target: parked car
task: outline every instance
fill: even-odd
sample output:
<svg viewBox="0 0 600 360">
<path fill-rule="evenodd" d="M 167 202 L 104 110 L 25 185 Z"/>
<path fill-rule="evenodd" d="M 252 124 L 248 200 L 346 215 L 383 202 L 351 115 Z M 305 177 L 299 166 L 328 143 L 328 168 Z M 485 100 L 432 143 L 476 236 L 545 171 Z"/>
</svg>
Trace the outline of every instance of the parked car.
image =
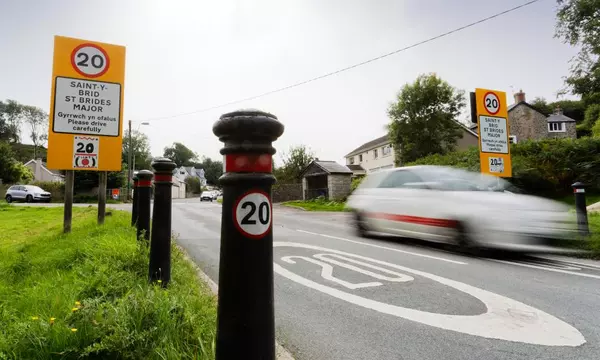
<svg viewBox="0 0 600 360">
<path fill-rule="evenodd" d="M 347 206 L 353 210 L 353 225 L 360 236 L 366 236 L 372 233 L 383 233 L 438 242 L 455 244 L 467 249 L 482 248 L 497 248 L 528 251 L 551 251 L 559 249 L 551 246 L 558 239 L 574 239 L 576 234 L 576 222 L 574 214 L 570 212 L 568 206 L 552 200 L 518 193 L 512 189 L 512 185 L 501 178 L 452 168 L 437 166 L 414 166 L 382 170 L 368 175 L 348 199 Z"/>
<path fill-rule="evenodd" d="M 24 201 L 29 203 L 37 201 L 38 202 L 51 202 L 51 194 L 48 192 L 37 186 L 29 185 L 12 185 L 7 191 L 5 195 L 5 200 L 9 203 L 16 201 Z"/>
<path fill-rule="evenodd" d="M 213 193 L 212 191 L 203 191 L 200 196 L 200 200 L 201 202 L 206 200 L 211 202 L 216 199 L 216 197 Z"/>
</svg>

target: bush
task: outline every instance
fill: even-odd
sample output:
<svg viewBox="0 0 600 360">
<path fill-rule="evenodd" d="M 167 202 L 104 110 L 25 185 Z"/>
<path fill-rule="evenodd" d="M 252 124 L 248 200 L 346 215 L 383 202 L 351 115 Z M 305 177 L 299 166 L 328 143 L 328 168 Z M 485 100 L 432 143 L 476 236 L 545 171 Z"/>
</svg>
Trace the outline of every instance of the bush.
<svg viewBox="0 0 600 360">
<path fill-rule="evenodd" d="M 61 202 L 64 201 L 64 197 L 65 187 L 64 183 L 56 181 L 33 181 L 31 184 L 39 187 L 46 191 L 51 192 L 51 197 L 53 201 Z"/>
<path fill-rule="evenodd" d="M 528 193 L 547 196 L 556 196 L 572 192 L 571 184 L 577 181 L 585 183 L 590 192 L 600 192 L 600 139 L 590 138 L 583 138 L 579 139 L 550 139 L 539 141 L 526 141 L 511 146 L 513 177 L 507 180 Z M 444 155 L 431 155 L 406 165 L 440 165 L 457 167 L 480 172 L 478 148 L 473 148 L 460 152 L 454 152 Z"/>
</svg>

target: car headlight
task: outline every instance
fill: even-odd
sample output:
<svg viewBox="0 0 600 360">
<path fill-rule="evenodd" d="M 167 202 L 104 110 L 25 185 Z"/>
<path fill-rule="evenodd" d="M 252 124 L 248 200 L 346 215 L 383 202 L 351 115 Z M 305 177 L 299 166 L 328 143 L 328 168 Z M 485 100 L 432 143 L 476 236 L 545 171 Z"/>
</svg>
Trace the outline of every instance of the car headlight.
<svg viewBox="0 0 600 360">
<path fill-rule="evenodd" d="M 39 193 L 35 193 L 33 194 L 38 197 L 42 194 Z"/>
</svg>

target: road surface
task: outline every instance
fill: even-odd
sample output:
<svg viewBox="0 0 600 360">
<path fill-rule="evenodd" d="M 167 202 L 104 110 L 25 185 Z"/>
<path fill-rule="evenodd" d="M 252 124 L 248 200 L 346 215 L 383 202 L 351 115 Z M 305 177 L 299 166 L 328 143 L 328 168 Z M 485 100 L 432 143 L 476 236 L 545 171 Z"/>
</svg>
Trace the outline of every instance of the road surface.
<svg viewBox="0 0 600 360">
<path fill-rule="evenodd" d="M 274 247 L 276 327 L 279 340 L 298 360 L 410 359 L 600 359 L 600 264 L 592 261 L 558 258 L 551 261 L 532 259 L 490 259 L 469 257 L 418 243 L 404 242 L 398 239 L 367 239 L 356 237 L 347 225 L 347 213 L 314 213 L 274 206 Z M 173 208 L 173 229 L 180 243 L 213 281 L 218 281 L 221 205 L 194 200 L 175 201 Z"/>
</svg>

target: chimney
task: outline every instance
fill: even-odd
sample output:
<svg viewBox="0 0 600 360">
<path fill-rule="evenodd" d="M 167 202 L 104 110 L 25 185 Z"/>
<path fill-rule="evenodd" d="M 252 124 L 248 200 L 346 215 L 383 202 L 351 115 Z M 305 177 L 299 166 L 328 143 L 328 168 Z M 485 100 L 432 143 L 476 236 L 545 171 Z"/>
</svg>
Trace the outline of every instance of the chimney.
<svg viewBox="0 0 600 360">
<path fill-rule="evenodd" d="M 514 94 L 514 99 L 516 104 L 521 103 L 519 102 L 524 102 L 526 101 L 525 94 L 521 89 L 519 92 Z"/>
</svg>

